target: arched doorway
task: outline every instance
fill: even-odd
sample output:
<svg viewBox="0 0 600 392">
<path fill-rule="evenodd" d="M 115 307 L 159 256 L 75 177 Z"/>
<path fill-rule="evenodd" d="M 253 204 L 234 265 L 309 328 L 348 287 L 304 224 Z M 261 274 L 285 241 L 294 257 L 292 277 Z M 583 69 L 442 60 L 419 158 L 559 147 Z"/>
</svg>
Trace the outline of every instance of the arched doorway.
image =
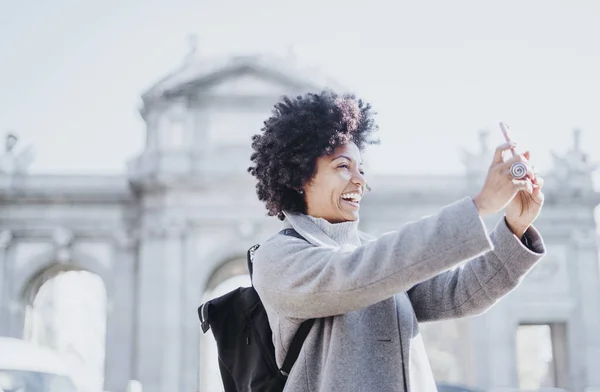
<svg viewBox="0 0 600 392">
<path fill-rule="evenodd" d="M 202 303 L 214 298 L 221 296 L 239 287 L 246 287 L 251 285 L 250 277 L 248 273 L 245 258 L 237 258 L 221 265 L 212 275 L 208 282 L 207 287 L 203 296 Z M 223 388 L 217 360 L 217 348 L 211 329 L 205 334 L 201 333 L 200 346 L 199 392 L 222 392 Z"/>
<path fill-rule="evenodd" d="M 24 339 L 28 340 L 53 349 L 64 355 L 65 359 L 73 369 L 73 378 L 79 389 L 84 392 L 102 392 L 104 381 L 105 347 L 107 306 L 107 294 L 104 282 L 99 276 L 87 271 L 64 265 L 55 265 L 44 270 L 30 281 L 23 294 L 27 305 L 25 319 Z"/>
</svg>

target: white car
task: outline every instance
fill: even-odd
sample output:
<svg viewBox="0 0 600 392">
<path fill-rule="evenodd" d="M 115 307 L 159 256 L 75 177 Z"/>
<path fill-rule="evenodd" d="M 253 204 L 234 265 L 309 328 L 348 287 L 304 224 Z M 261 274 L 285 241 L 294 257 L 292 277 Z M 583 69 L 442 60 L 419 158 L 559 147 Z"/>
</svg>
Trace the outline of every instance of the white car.
<svg viewBox="0 0 600 392">
<path fill-rule="evenodd" d="M 23 340 L 4 337 L 0 337 L 0 392 L 78 392 L 69 374 L 68 367 L 61 356 L 54 351 Z"/>
</svg>

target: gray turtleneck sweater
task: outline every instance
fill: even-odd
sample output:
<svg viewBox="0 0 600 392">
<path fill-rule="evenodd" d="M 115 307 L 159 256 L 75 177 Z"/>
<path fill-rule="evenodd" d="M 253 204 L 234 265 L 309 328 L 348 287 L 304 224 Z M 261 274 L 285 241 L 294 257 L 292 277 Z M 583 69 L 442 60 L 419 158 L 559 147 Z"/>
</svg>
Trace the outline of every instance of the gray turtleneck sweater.
<svg viewBox="0 0 600 392">
<path fill-rule="evenodd" d="M 403 391 L 422 392 L 437 391 L 417 322 L 454 318 L 482 313 L 508 292 L 517 286 L 521 279 L 546 252 L 541 237 L 533 227 L 526 233 L 529 249 L 508 229 L 503 218 L 489 235 L 471 200 L 465 198 L 442 209 L 439 213 L 408 224 L 395 231 L 375 239 L 358 231 L 358 221 L 335 224 L 302 214 L 287 214 L 283 227 L 295 229 L 304 239 L 278 234 L 272 237 L 259 248 L 254 259 L 253 283 L 265 306 L 273 333 L 277 362 L 281 366 L 292 338 L 303 320 L 311 318 L 317 319 L 289 376 L 285 392 L 398 392 Z"/>
</svg>

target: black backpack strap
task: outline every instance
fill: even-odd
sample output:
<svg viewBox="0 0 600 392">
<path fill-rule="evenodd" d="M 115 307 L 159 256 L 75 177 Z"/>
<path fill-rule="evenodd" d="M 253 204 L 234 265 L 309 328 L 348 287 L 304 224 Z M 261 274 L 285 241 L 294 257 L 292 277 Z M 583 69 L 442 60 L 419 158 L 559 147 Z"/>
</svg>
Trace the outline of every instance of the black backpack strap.
<svg viewBox="0 0 600 392">
<path fill-rule="evenodd" d="M 281 373 L 287 377 L 298 357 L 300 353 L 303 344 L 314 323 L 315 319 L 310 319 L 305 321 L 301 324 L 292 341 L 286 357 L 283 364 L 281 368 Z"/>
<path fill-rule="evenodd" d="M 208 319 L 208 310 L 209 302 L 208 302 L 201 304 L 201 305 L 198 310 L 199 318 L 200 318 L 201 326 L 203 333 L 205 333 L 210 329 L 210 325 Z"/>
<path fill-rule="evenodd" d="M 259 247 L 261 245 L 257 244 L 254 245 L 248 249 L 247 256 L 247 266 L 249 273 L 251 280 L 252 278 L 253 270 L 253 266 L 252 261 L 254 257 L 254 254 Z"/>
<path fill-rule="evenodd" d="M 295 229 L 291 228 L 287 228 L 282 230 L 278 233 L 281 234 L 291 236 L 304 240 L 304 236 L 303 238 Z"/>
<path fill-rule="evenodd" d="M 310 319 L 303 322 L 300 326 L 293 339 L 283 364 L 280 370 L 283 375 L 287 377 L 289 374 L 299 355 L 304 342 L 314 323 L 315 319 Z M 279 234 L 291 236 L 305 240 L 294 228 L 288 228 L 280 231 Z"/>
<path fill-rule="evenodd" d="M 314 322 L 314 319 L 310 319 L 305 321 L 301 324 L 292 341 L 288 353 L 280 370 L 283 375 L 287 377 L 298 357 L 304 342 Z M 252 277 L 253 267 L 252 263 L 254 256 L 254 254 L 260 245 L 256 244 L 249 249 L 247 255 L 247 264 L 251 279 Z M 294 228 L 287 228 L 280 231 L 279 234 L 291 236 L 305 240 Z"/>
</svg>

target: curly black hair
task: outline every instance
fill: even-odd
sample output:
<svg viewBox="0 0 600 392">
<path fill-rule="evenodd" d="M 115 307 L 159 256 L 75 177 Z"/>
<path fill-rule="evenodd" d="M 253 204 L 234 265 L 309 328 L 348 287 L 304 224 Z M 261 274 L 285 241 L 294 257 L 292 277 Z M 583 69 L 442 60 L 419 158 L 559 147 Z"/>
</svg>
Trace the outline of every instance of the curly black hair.
<svg viewBox="0 0 600 392">
<path fill-rule="evenodd" d="M 253 152 L 250 158 L 254 165 L 247 169 L 258 181 L 256 187 L 259 200 L 264 201 L 269 215 L 284 219 L 283 211 L 306 213 L 307 208 L 303 195 L 297 191 L 315 175 L 317 158 L 331 154 L 339 146 L 352 141 L 362 152 L 366 145 L 378 144 L 379 140 L 370 137 L 378 128 L 373 118 L 375 114 L 370 105 L 350 94 L 339 95 L 329 90 L 325 90 L 317 94 L 310 93 L 292 98 L 285 96 L 274 107 L 271 117 L 266 120 L 260 134 L 254 135 L 252 139 Z"/>
</svg>

